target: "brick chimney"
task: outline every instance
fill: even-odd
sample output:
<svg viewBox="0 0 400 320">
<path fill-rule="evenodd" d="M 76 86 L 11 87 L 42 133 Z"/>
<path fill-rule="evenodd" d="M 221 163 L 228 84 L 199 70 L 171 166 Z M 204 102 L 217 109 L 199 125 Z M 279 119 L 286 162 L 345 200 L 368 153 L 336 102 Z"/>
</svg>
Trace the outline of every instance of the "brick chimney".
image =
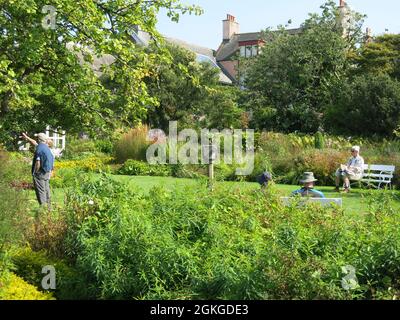
<svg viewBox="0 0 400 320">
<path fill-rule="evenodd" d="M 346 1 L 344 0 L 340 0 L 340 4 L 339 7 L 341 7 L 341 8 L 346 6 Z"/>
<path fill-rule="evenodd" d="M 235 17 L 229 14 L 228 13 L 226 20 L 223 20 L 223 40 L 224 42 L 228 42 L 232 37 L 235 34 L 239 33 L 239 22 L 238 24 L 235 20 Z"/>
</svg>

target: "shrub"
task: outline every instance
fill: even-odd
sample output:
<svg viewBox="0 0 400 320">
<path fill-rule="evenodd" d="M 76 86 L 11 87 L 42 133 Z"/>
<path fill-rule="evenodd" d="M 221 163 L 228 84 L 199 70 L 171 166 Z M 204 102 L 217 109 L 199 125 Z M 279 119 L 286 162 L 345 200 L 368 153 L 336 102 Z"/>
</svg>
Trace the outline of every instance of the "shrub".
<svg viewBox="0 0 400 320">
<path fill-rule="evenodd" d="M 391 78 L 388 74 L 382 73 L 372 73 L 352 77 L 341 85 L 334 87 L 334 93 L 336 97 L 333 104 L 329 106 L 325 116 L 326 125 L 334 133 L 370 136 L 374 134 L 384 137 L 389 137 L 394 135 L 394 131 L 398 125 L 400 114 L 400 84 L 398 80 Z"/>
<path fill-rule="evenodd" d="M 318 149 L 324 149 L 325 147 L 325 140 L 324 136 L 321 132 L 317 132 L 315 135 L 315 148 Z"/>
<path fill-rule="evenodd" d="M 214 170 L 215 179 L 218 181 L 234 181 L 236 178 L 236 169 L 234 165 L 232 164 L 227 164 L 222 162 L 220 163 L 215 165 Z"/>
<path fill-rule="evenodd" d="M 34 251 L 39 251 L 44 250 L 52 256 L 62 258 L 65 256 L 66 249 L 64 244 L 67 231 L 67 226 L 64 215 L 60 209 L 55 209 L 53 208 L 51 212 L 43 208 L 39 208 L 36 213 L 35 221 L 31 228 L 27 230 L 25 237 L 26 240 Z"/>
<path fill-rule="evenodd" d="M 169 165 L 171 170 L 171 174 L 173 177 L 182 178 L 202 178 L 206 175 L 207 175 L 206 171 L 205 166 L 197 165 L 190 165 L 176 164 L 174 165 Z"/>
<path fill-rule="evenodd" d="M 99 157 L 90 157 L 85 159 L 79 160 L 74 160 L 56 161 L 55 164 L 55 170 L 62 169 L 81 169 L 88 172 L 91 171 L 98 171 L 103 169 L 107 166 L 105 165 L 109 163 L 114 159 L 112 157 L 106 156 L 103 156 Z"/>
<path fill-rule="evenodd" d="M 155 165 L 151 165 L 145 162 L 134 160 L 127 160 L 122 167 L 118 170 L 118 174 L 124 175 L 143 176 L 172 176 L 171 167 L 168 165 L 161 165 L 159 164 Z"/>
<path fill-rule="evenodd" d="M 4 151 L 0 150 L 0 162 L 1 160 L 0 169 L 0 183 L 10 185 L 11 183 L 20 184 L 32 182 L 31 169 L 31 159 L 25 157 L 21 154 L 15 153 L 11 153 Z"/>
<path fill-rule="evenodd" d="M 71 223 L 69 230 L 73 230 L 69 239 L 69 245 L 75 253 L 81 272 L 93 280 L 92 285 L 99 289 L 100 298 L 183 299 L 372 299 L 384 296 L 391 292 L 399 297 L 400 257 L 397 253 L 400 248 L 400 217 L 394 213 L 390 205 L 396 195 L 382 191 L 377 198 L 371 194 L 368 214 L 357 219 L 348 216 L 338 207 L 321 207 L 315 204 L 303 207 L 294 205 L 287 207 L 281 206 L 273 186 L 265 192 L 234 190 L 218 185 L 212 194 L 201 184 L 172 192 L 159 188 L 154 189 L 147 195 L 143 195 L 130 185 L 125 185 L 105 176 L 99 181 L 82 183 L 78 188 L 71 191 L 67 208 Z M 348 290 L 342 287 L 343 269 L 347 265 L 352 265 L 356 271 L 358 287 Z"/>
<path fill-rule="evenodd" d="M 51 187 L 58 188 L 66 188 L 74 186 L 74 185 L 78 176 L 82 174 L 86 172 L 85 171 L 79 168 L 73 169 L 75 168 L 60 168 L 62 169 L 57 169 L 50 180 L 50 183 Z"/>
<path fill-rule="evenodd" d="M 73 159 L 85 157 L 90 156 L 97 152 L 98 150 L 95 141 L 90 139 L 82 139 L 70 138 L 72 139 L 68 139 L 66 143 L 66 147 L 63 153 L 63 158 L 66 159 Z"/>
<path fill-rule="evenodd" d="M 49 265 L 54 266 L 56 273 L 56 289 L 54 290 L 54 294 L 57 298 L 62 300 L 77 299 L 89 299 L 93 295 L 92 288 L 88 288 L 87 280 L 76 270 L 68 265 L 65 261 L 49 257 L 44 251 L 35 252 L 28 248 L 20 249 L 13 253 L 12 260 L 15 267 L 15 273 L 29 283 L 41 289 L 41 283 L 44 276 L 42 272 L 42 268 Z"/>
<path fill-rule="evenodd" d="M 96 149 L 100 152 L 106 154 L 112 155 L 114 152 L 114 145 L 112 141 L 110 140 L 96 140 L 95 143 Z"/>
<path fill-rule="evenodd" d="M 31 218 L 28 213 L 28 203 L 27 194 L 20 189 L 10 188 L 11 184 L 19 179 L 19 174 L 17 170 L 21 167 L 20 160 L 16 159 L 11 159 L 7 153 L 0 151 L 0 273 L 7 267 L 8 263 L 7 253 L 11 246 L 22 242 L 24 233 L 31 223 Z"/>
<path fill-rule="evenodd" d="M 54 296 L 50 293 L 46 293 L 40 292 L 37 288 L 32 285 L 27 283 L 21 278 L 12 273 L 5 273 L 0 279 L 0 300 L 54 300 Z"/>
<path fill-rule="evenodd" d="M 131 159 L 140 161 L 141 160 L 146 160 L 146 151 L 150 143 L 146 140 L 149 129 L 147 126 L 140 126 L 133 129 L 123 135 L 116 143 L 114 147 L 115 151 L 116 159 L 118 163 L 124 163 L 126 160 Z"/>
<path fill-rule="evenodd" d="M 335 150 L 329 149 L 325 149 L 323 150 L 309 150 L 302 152 L 294 161 L 296 172 L 299 178 L 302 174 L 302 173 L 308 171 L 312 171 L 318 180 L 318 184 L 323 185 L 334 185 L 335 179 L 334 174 L 341 163 L 346 163 L 348 159 L 347 153 Z"/>
</svg>

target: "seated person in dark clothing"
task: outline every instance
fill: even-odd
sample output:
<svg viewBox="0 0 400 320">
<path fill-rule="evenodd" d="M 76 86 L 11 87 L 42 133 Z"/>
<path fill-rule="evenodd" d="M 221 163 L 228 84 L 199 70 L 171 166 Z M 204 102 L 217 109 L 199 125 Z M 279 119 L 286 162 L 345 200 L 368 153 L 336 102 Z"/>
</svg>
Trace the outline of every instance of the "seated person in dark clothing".
<svg viewBox="0 0 400 320">
<path fill-rule="evenodd" d="M 293 192 L 292 195 L 293 196 L 299 195 L 303 197 L 321 198 L 325 198 L 325 195 L 321 192 L 315 189 L 314 188 L 314 183 L 318 180 L 314 178 L 314 174 L 311 172 L 305 172 L 302 177 L 302 178 L 299 183 L 304 184 L 302 188 Z"/>
<path fill-rule="evenodd" d="M 262 189 L 265 189 L 268 185 L 269 181 L 273 180 L 272 179 L 272 176 L 270 172 L 265 171 L 262 175 L 258 177 L 258 181 L 261 186 Z"/>
</svg>

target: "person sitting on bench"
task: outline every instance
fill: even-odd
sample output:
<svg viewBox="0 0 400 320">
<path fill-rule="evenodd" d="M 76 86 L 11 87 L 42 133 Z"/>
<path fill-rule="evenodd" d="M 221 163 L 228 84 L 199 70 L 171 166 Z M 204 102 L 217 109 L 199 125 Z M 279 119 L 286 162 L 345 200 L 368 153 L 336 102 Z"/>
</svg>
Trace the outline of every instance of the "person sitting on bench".
<svg viewBox="0 0 400 320">
<path fill-rule="evenodd" d="M 362 179 L 364 167 L 364 159 L 359 155 L 360 151 L 360 146 L 352 146 L 351 151 L 352 156 L 349 160 L 346 165 L 342 164 L 335 174 L 336 176 L 336 184 L 335 191 L 337 192 L 341 191 L 339 189 L 340 180 L 343 179 L 344 183 L 344 187 L 343 192 L 347 193 L 350 192 L 350 180 L 356 181 Z"/>
<path fill-rule="evenodd" d="M 325 196 L 322 192 L 315 189 L 314 188 L 314 183 L 319 180 L 314 178 L 314 176 L 313 172 L 305 172 L 302 177 L 300 181 L 300 183 L 304 185 L 303 186 L 302 188 L 293 192 L 292 195 L 293 196 L 299 195 L 303 197 L 321 198 L 325 198 Z"/>
</svg>

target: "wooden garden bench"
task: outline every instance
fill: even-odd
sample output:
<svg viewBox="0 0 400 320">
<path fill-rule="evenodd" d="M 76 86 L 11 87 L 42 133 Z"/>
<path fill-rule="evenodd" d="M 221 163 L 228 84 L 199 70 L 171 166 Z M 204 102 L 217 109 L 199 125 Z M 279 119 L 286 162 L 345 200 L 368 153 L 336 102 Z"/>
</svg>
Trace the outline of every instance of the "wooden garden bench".
<svg viewBox="0 0 400 320">
<path fill-rule="evenodd" d="M 365 164 L 364 167 L 363 175 L 361 180 L 351 180 L 351 184 L 361 183 L 366 184 L 369 186 L 372 186 L 380 190 L 382 185 L 391 186 L 392 184 L 392 180 L 395 170 L 395 165 L 383 165 L 369 164 Z"/>
<path fill-rule="evenodd" d="M 313 198 L 303 197 L 299 199 L 298 197 L 282 197 L 279 199 L 281 199 L 284 205 L 290 205 L 290 203 L 294 201 L 298 201 L 302 204 L 306 202 L 319 203 L 323 206 L 338 205 L 336 206 L 342 207 L 342 198 Z"/>
</svg>

